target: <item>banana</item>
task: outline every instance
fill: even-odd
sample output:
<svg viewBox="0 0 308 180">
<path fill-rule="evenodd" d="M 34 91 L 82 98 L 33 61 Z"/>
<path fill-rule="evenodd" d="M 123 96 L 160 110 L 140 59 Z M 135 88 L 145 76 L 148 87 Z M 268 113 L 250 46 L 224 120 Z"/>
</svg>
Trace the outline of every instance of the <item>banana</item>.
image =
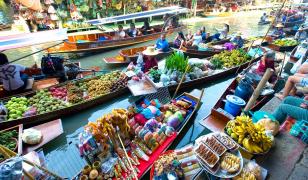
<svg viewBox="0 0 308 180">
<path fill-rule="evenodd" d="M 250 144 L 253 151 L 253 152 L 258 153 L 262 153 L 263 151 L 264 150 L 255 143 L 253 142 Z"/>
</svg>

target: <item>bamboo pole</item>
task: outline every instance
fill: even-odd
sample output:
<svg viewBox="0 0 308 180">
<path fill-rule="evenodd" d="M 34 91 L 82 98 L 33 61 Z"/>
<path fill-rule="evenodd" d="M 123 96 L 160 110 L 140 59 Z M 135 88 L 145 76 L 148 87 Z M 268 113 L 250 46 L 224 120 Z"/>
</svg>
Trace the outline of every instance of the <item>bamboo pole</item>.
<svg viewBox="0 0 308 180">
<path fill-rule="evenodd" d="M 244 112 L 248 112 L 254 104 L 257 99 L 261 93 L 261 92 L 263 88 L 266 84 L 271 76 L 273 72 L 273 70 L 269 68 L 268 68 L 262 78 L 257 87 L 254 91 L 253 94 L 246 105 L 244 109 Z"/>
<path fill-rule="evenodd" d="M 185 76 L 187 72 L 190 67 L 191 66 L 187 65 L 184 73 L 183 74 L 179 84 L 178 85 L 176 89 L 172 98 L 173 100 L 175 98 L 177 93 L 180 88 L 180 87 L 184 80 Z"/>
</svg>

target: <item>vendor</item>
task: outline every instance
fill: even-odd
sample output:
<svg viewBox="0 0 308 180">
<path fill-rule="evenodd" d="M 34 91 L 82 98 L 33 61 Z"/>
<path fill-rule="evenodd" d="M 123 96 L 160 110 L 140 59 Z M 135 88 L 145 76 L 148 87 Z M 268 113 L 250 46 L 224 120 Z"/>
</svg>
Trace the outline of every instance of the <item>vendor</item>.
<svg viewBox="0 0 308 180">
<path fill-rule="evenodd" d="M 160 39 L 157 40 L 155 46 L 156 49 L 162 52 L 168 52 L 169 50 L 169 44 L 167 40 L 166 39 L 166 35 L 164 34 L 162 34 Z"/>
<path fill-rule="evenodd" d="M 231 41 L 236 47 L 237 48 L 242 48 L 244 44 L 244 41 L 241 36 L 243 35 L 239 32 L 235 35 L 235 37 L 231 39 Z"/>
<path fill-rule="evenodd" d="M 144 56 L 143 59 L 144 63 L 144 67 L 143 70 L 145 73 L 149 71 L 152 68 L 158 68 L 158 62 L 156 58 L 154 57 L 159 54 L 159 51 L 154 48 L 156 47 L 150 47 L 152 46 L 148 47 L 147 48 L 147 49 L 142 52 Z"/>
<path fill-rule="evenodd" d="M 285 34 L 283 30 L 284 25 L 280 23 L 279 22 L 276 26 L 276 28 L 273 32 L 272 36 L 276 38 L 279 38 L 280 39 L 285 37 Z"/>
<path fill-rule="evenodd" d="M 154 29 L 150 27 L 150 25 L 148 21 L 144 21 L 144 25 L 142 26 L 140 30 L 141 30 L 142 34 L 145 35 L 149 34 L 154 31 Z"/>
<path fill-rule="evenodd" d="M 275 52 L 273 51 L 268 51 L 262 58 L 256 70 L 255 69 L 255 73 L 261 76 L 263 76 L 267 69 L 269 68 L 273 70 L 275 73 Z M 274 72 L 269 80 L 270 83 L 273 83 L 277 78 L 276 72 L 275 74 Z"/>
<path fill-rule="evenodd" d="M 294 39 L 300 42 L 301 42 L 307 39 L 308 37 L 307 36 L 307 32 L 303 30 L 305 29 L 302 27 L 300 27 L 296 33 Z"/>
<path fill-rule="evenodd" d="M 26 70 L 26 67 L 19 65 L 10 64 L 6 55 L 2 53 L 0 53 L 0 80 L 2 81 L 4 90 L 8 92 L 10 94 L 14 94 L 15 92 L 19 92 L 25 89 L 27 85 L 27 81 L 28 77 L 27 75 L 20 73 Z"/>
<path fill-rule="evenodd" d="M 219 32 L 220 32 L 220 38 L 222 39 L 226 39 L 230 30 L 230 28 L 228 24 L 226 23 L 224 23 L 224 27 L 221 29 L 214 28 Z"/>
<path fill-rule="evenodd" d="M 267 16 L 265 12 L 261 17 L 260 20 L 261 23 L 263 23 L 267 21 Z"/>
</svg>

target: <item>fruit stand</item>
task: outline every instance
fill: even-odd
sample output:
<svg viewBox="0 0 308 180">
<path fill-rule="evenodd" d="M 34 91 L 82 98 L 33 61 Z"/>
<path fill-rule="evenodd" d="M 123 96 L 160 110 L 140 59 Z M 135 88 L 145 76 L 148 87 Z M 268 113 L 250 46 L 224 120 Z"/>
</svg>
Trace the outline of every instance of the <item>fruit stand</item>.
<svg viewBox="0 0 308 180">
<path fill-rule="evenodd" d="M 268 47 L 273 50 L 281 52 L 290 51 L 291 51 L 299 44 L 296 40 L 292 39 L 278 39 L 274 41 L 272 42 L 274 43 L 269 44 Z"/>
</svg>

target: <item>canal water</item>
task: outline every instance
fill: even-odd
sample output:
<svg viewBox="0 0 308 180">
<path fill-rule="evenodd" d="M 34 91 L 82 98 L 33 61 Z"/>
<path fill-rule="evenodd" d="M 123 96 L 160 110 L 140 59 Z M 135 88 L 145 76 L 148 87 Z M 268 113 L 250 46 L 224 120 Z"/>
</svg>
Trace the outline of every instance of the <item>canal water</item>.
<svg viewBox="0 0 308 180">
<path fill-rule="evenodd" d="M 99 117 L 106 113 L 110 112 L 114 108 L 126 108 L 129 104 L 128 98 L 131 94 L 127 94 L 113 100 L 84 111 L 62 118 L 64 132 L 61 136 L 47 144 L 42 148 L 46 156 L 46 164 L 49 169 L 63 177 L 71 178 L 79 172 L 81 168 L 85 165 L 85 161 L 79 156 L 79 152 L 75 145 L 77 142 L 78 134 L 83 130 L 83 126 L 87 124 L 90 121 L 94 121 Z M 230 24 L 231 32 L 241 31 L 244 36 L 263 36 L 269 26 L 258 26 L 257 23 L 263 12 L 259 11 L 255 11 L 253 12 L 244 12 L 238 13 L 230 17 L 216 18 L 196 18 L 185 20 L 184 21 L 193 32 L 204 25 L 208 31 L 213 32 L 215 27 L 222 28 L 222 24 L 226 23 Z M 208 86 L 201 85 L 194 88 L 199 89 L 206 88 L 202 101 L 202 106 L 190 124 L 186 127 L 181 135 L 175 141 L 172 148 L 182 147 L 193 141 L 201 134 L 209 131 L 198 122 L 205 118 L 210 112 L 210 110 L 214 105 L 225 89 L 231 82 L 233 77 L 225 77 L 227 78 L 214 82 L 210 82 Z M 109 66 L 102 61 L 103 57 L 116 56 L 119 50 L 119 49 L 112 51 L 96 54 L 90 56 L 79 58 L 75 61 L 80 61 L 83 68 L 87 68 L 95 66 L 99 66 L 104 70 L 110 70 L 124 68 L 122 67 L 113 67 Z M 32 49 L 26 48 L 7 52 L 12 60 L 17 55 L 19 56 L 41 48 L 42 47 L 34 47 Z M 37 61 L 41 58 L 42 54 L 39 54 L 34 57 L 27 58 L 17 63 L 26 65 L 30 65 Z M 154 41 L 136 45 L 137 46 L 154 44 Z M 169 40 L 173 40 L 174 36 L 169 38 Z"/>
</svg>

